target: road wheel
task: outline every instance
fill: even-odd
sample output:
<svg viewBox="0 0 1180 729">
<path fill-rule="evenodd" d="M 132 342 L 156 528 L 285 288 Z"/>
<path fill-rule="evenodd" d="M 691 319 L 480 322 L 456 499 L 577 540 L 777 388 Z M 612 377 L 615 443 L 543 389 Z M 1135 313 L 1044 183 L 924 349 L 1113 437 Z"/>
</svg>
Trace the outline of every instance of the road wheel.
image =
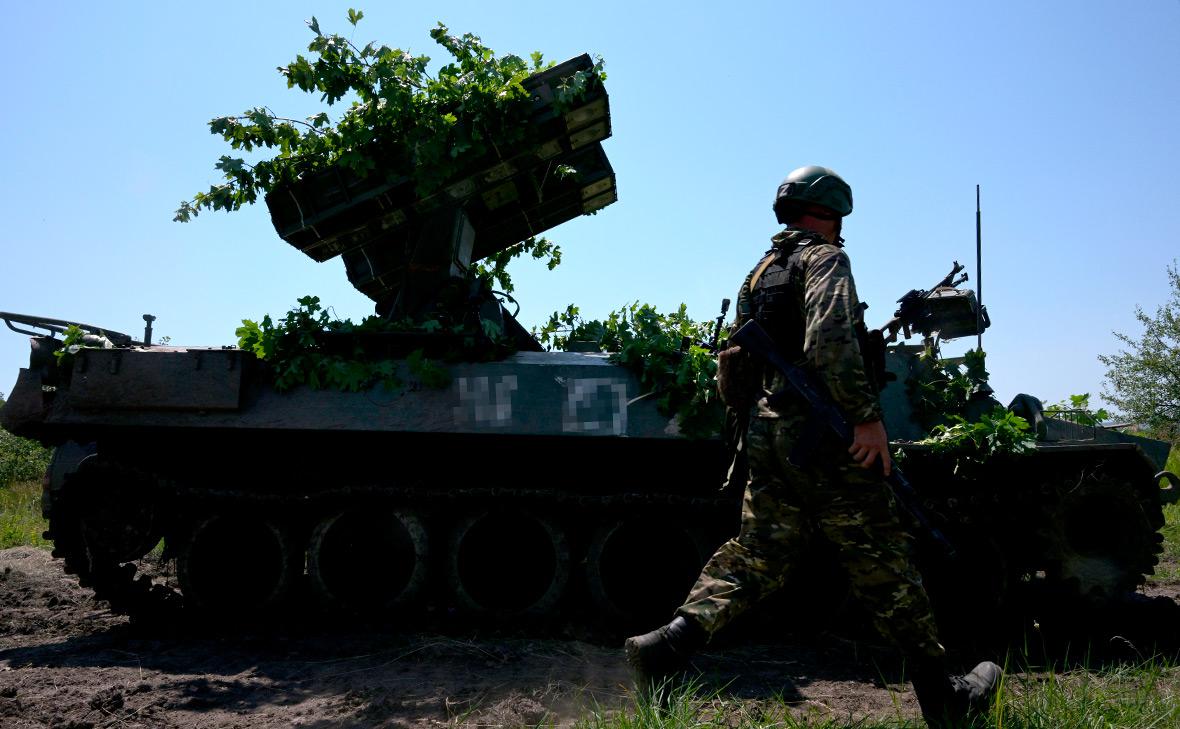
<svg viewBox="0 0 1180 729">
<path fill-rule="evenodd" d="M 239 515 L 208 515 L 196 520 L 178 555 L 177 573 L 186 606 L 208 617 L 235 622 L 245 622 L 268 615 L 280 606 L 302 573 L 304 564 L 303 551 L 295 548 L 287 531 L 282 525 L 259 515 L 243 514 Z"/>
<path fill-rule="evenodd" d="M 668 621 L 691 589 L 708 557 L 701 532 L 687 525 L 649 515 L 621 519 L 598 528 L 591 538 L 585 562 L 585 576 L 590 596 L 599 614 L 611 625 L 624 629 L 638 629 Z"/>
<path fill-rule="evenodd" d="M 415 514 L 402 510 L 374 508 L 370 509 L 349 509 L 337 512 L 321 521 L 313 530 L 308 549 L 308 575 L 313 590 L 329 608 L 351 613 L 381 616 L 416 605 L 427 581 L 429 549 L 426 529 Z"/>
<path fill-rule="evenodd" d="M 461 608 L 474 615 L 498 619 L 534 618 L 550 615 L 566 591 L 570 575 L 570 552 L 564 531 L 548 516 L 524 511 L 494 510 L 462 518 L 452 529 L 447 558 L 448 581 L 452 594 Z"/>
</svg>

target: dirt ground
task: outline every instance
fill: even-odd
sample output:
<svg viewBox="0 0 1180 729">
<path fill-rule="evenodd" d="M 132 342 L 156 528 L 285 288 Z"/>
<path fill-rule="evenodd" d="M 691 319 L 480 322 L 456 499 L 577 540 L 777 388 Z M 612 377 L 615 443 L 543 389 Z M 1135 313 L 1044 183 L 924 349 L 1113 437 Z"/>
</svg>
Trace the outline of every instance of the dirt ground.
<svg viewBox="0 0 1180 729">
<path fill-rule="evenodd" d="M 329 628 L 321 624 L 229 635 L 210 631 L 167 634 L 135 627 L 94 600 L 46 551 L 30 548 L 0 550 L 0 725 L 7 728 L 190 727 L 462 727 L 572 725 L 589 711 L 622 710 L 632 703 L 629 678 L 617 641 L 591 637 L 540 640 L 507 633 L 472 635 Z M 704 684 L 740 698 L 750 710 L 787 701 L 800 713 L 851 719 L 867 716 L 918 716 L 916 702 L 891 652 L 831 636 L 819 636 L 802 645 L 731 645 L 704 654 L 697 662 Z M 1156 588 L 1154 593 L 1175 596 L 1170 588 Z"/>
</svg>

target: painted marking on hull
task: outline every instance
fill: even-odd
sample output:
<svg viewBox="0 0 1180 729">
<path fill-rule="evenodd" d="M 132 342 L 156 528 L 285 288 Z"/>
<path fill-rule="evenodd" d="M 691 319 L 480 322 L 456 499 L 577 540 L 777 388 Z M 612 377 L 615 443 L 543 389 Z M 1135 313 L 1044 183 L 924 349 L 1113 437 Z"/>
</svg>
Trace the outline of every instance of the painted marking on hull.
<svg viewBox="0 0 1180 729">
<path fill-rule="evenodd" d="M 508 427 L 512 425 L 513 413 L 512 402 L 513 394 L 518 388 L 518 379 L 515 374 L 493 378 L 486 376 L 457 378 L 459 404 L 452 409 L 456 424 L 498 428 Z"/>
<path fill-rule="evenodd" d="M 590 433 L 606 435 L 627 435 L 627 380 L 611 378 L 572 378 L 566 381 L 567 396 L 562 419 L 562 430 L 566 433 Z"/>
</svg>

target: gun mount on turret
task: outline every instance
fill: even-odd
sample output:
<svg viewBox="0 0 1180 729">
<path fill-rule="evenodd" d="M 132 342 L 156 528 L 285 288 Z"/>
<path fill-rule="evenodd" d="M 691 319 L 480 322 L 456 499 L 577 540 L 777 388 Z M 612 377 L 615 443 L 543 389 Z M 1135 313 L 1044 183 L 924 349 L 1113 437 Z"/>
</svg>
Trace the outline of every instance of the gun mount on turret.
<svg viewBox="0 0 1180 729">
<path fill-rule="evenodd" d="M 962 272 L 965 266 L 954 260 L 952 270 L 929 290 L 915 289 L 908 292 L 898 300 L 898 307 L 892 319 L 883 326 L 885 342 L 895 342 L 900 331 L 904 334 L 903 339 L 909 339 L 915 331 L 927 339 L 935 335 L 946 340 L 983 333 L 991 324 L 985 308 L 980 306 L 973 290 L 957 288 L 968 280 L 968 274 Z"/>
</svg>

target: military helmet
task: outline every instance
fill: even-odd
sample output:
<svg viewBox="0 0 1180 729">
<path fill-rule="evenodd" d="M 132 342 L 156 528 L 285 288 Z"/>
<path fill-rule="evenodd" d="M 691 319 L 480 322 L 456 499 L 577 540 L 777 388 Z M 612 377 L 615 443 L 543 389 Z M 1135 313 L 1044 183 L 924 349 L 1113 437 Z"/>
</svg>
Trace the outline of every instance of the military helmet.
<svg viewBox="0 0 1180 729">
<path fill-rule="evenodd" d="M 794 206 L 808 203 L 826 207 L 843 217 L 851 213 L 853 209 L 851 188 L 839 175 L 829 168 L 811 165 L 799 168 L 791 172 L 778 188 L 773 207 L 776 217 L 780 223 L 786 223 L 787 212 Z"/>
</svg>

